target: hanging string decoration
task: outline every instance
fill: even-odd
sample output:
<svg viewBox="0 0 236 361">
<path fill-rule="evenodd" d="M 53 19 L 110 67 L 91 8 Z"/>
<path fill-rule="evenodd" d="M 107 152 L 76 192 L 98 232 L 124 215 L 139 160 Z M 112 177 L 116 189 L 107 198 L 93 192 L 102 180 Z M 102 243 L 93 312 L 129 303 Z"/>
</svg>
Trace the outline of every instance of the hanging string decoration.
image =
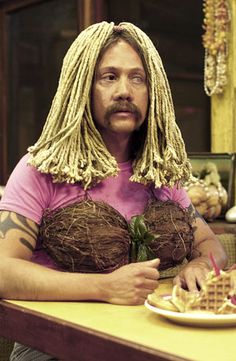
<svg viewBox="0 0 236 361">
<path fill-rule="evenodd" d="M 227 83 L 227 68 L 228 46 L 228 36 L 230 25 L 230 13 L 228 0 L 204 0 L 203 5 L 204 18 L 203 25 L 205 32 L 203 35 L 203 45 L 205 49 L 204 78 L 204 89 L 207 95 L 211 96 L 214 94 L 219 94 L 223 92 L 224 87 Z"/>
</svg>

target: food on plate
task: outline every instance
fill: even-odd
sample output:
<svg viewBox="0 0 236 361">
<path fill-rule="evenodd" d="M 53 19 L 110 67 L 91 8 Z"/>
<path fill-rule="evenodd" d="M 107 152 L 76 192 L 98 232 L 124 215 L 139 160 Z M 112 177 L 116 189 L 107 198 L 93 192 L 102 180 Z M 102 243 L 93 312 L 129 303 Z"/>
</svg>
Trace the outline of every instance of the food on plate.
<svg viewBox="0 0 236 361">
<path fill-rule="evenodd" d="M 230 302 L 232 305 L 231 309 L 231 313 L 236 313 L 236 305 L 233 303 L 234 301 L 233 297 L 236 291 L 235 284 L 231 275 L 229 272 L 220 271 L 220 275 L 216 275 L 212 270 L 208 275 L 206 280 L 200 292 L 198 293 L 193 293 L 183 290 L 179 291 L 180 286 L 174 286 L 172 294 L 172 301 L 176 306 L 180 312 L 195 312 L 193 311 L 201 312 L 216 313 L 214 314 L 223 313 L 223 304 Z M 180 303 L 181 307 L 177 307 Z"/>
<path fill-rule="evenodd" d="M 183 289 L 176 284 L 173 288 L 171 297 L 168 300 L 164 299 L 161 301 L 162 297 L 155 293 L 148 296 L 148 301 L 150 304 L 160 308 L 177 312 L 184 312 L 189 313 L 194 312 L 220 314 L 236 314 L 236 270 L 226 272 L 221 270 L 217 275 L 214 271 L 209 272 L 205 282 L 202 287 L 201 291 L 197 292 L 190 292 Z"/>
<path fill-rule="evenodd" d="M 161 296 L 154 292 L 153 293 L 148 295 L 148 303 L 153 306 L 163 309 L 167 310 L 172 311 L 178 312 L 178 308 L 171 302 L 171 296 Z"/>
</svg>

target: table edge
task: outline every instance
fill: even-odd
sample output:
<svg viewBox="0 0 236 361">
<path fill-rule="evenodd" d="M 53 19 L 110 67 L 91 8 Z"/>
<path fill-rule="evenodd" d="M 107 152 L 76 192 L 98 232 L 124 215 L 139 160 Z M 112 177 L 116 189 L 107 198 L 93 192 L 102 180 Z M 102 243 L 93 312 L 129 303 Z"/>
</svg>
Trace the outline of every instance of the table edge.
<svg viewBox="0 0 236 361">
<path fill-rule="evenodd" d="M 185 361 L 188 359 L 139 344 L 89 328 L 72 323 L 53 316 L 47 315 L 40 312 L 24 308 L 19 305 L 13 304 L 5 300 L 0 300 L 0 322 L 1 326 L 0 333 L 1 336 L 11 340 L 16 341 L 57 357 L 61 360 L 69 360 L 74 359 L 80 354 L 80 361 L 92 361 L 93 359 L 105 361 L 118 361 L 122 359 L 126 359 L 130 361 L 146 361 L 148 355 L 148 361 Z M 62 346 L 67 343 L 66 347 Z"/>
</svg>

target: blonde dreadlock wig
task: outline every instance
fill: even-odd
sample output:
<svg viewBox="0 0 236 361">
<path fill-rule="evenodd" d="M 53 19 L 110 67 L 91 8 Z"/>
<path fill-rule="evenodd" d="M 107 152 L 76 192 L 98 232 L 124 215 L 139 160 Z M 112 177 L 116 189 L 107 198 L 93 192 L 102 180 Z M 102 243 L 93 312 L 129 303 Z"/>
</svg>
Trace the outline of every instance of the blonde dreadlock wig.
<svg viewBox="0 0 236 361">
<path fill-rule="evenodd" d="M 69 49 L 64 59 L 57 91 L 41 135 L 38 141 L 28 149 L 31 155 L 29 163 L 43 173 L 51 174 L 54 182 L 65 182 L 69 183 L 80 182 L 85 189 L 110 176 L 116 176 L 119 170 L 117 162 L 107 149 L 93 121 L 90 106 L 90 96 L 95 68 L 100 54 L 113 35 L 130 38 L 136 44 L 145 66 L 149 83 L 149 111 L 147 117 L 146 136 L 143 144 L 133 161 L 133 174 L 130 180 L 144 184 L 153 183 L 157 188 L 162 185 L 173 186 L 176 182 L 188 180 L 191 176 L 191 168 L 187 157 L 183 140 L 179 129 L 175 121 L 175 117 L 170 89 L 162 62 L 155 47 L 147 35 L 137 27 L 130 23 L 123 22 L 117 26 L 112 23 L 102 22 L 91 26 L 79 34 Z"/>
</svg>

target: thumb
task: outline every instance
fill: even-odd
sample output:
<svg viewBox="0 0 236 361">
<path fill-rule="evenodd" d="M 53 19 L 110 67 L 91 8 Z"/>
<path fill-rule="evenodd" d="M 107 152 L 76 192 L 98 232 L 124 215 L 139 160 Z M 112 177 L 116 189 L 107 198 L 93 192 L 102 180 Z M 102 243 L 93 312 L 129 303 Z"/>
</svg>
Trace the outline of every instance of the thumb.
<svg viewBox="0 0 236 361">
<path fill-rule="evenodd" d="M 145 266 L 156 268 L 158 267 L 160 263 L 160 259 L 159 258 L 155 258 L 155 259 L 150 260 L 142 262 L 141 261 L 142 265 L 147 265 Z"/>
</svg>

